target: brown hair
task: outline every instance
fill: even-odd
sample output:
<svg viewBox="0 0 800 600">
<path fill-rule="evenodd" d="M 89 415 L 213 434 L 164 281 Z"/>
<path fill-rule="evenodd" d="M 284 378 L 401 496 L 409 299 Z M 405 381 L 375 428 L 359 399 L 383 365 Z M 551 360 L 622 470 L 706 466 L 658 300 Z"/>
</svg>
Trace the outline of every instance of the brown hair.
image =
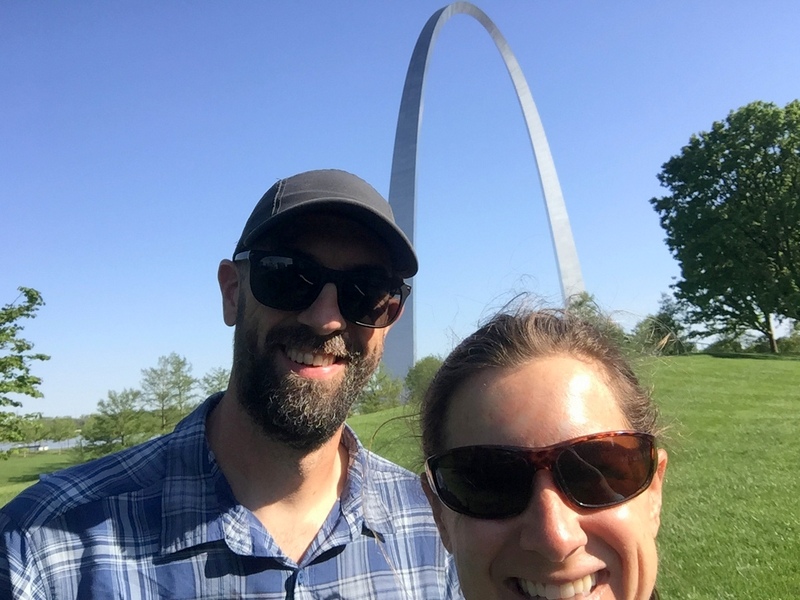
<svg viewBox="0 0 800 600">
<path fill-rule="evenodd" d="M 599 366 L 621 409 L 631 428 L 637 431 L 656 434 L 657 410 L 648 392 L 643 388 L 619 346 L 590 322 L 563 310 L 535 310 L 521 308 L 511 312 L 501 312 L 460 343 L 445 360 L 429 386 L 422 403 L 421 412 L 421 429 L 423 450 L 426 457 L 443 451 L 445 426 L 450 400 L 456 390 L 469 378 L 488 369 L 503 369 L 519 367 L 536 358 L 558 355 L 570 356 Z"/>
</svg>

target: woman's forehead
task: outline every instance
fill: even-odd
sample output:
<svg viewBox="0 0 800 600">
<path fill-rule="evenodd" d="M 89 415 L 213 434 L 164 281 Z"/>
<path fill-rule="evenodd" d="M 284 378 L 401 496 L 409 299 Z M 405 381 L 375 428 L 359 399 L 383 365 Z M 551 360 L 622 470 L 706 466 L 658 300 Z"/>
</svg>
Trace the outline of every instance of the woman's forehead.
<svg viewBox="0 0 800 600">
<path fill-rule="evenodd" d="M 466 380 L 452 394 L 446 417 L 445 430 L 448 447 L 476 444 L 503 444 L 540 447 L 556 443 L 582 435 L 627 428 L 627 423 L 613 393 L 596 367 L 583 361 L 564 356 L 538 358 L 514 369 L 494 369 L 486 370 Z"/>
</svg>

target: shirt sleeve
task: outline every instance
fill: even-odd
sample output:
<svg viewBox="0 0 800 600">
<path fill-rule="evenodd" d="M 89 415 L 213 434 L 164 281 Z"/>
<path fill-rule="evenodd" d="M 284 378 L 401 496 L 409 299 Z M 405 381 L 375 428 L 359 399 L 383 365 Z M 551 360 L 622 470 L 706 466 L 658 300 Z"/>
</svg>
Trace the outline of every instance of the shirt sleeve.
<svg viewBox="0 0 800 600">
<path fill-rule="evenodd" d="M 7 515 L 0 513 L 0 598 L 18 600 L 46 600 L 46 596 L 38 570 L 30 557 L 30 543 L 26 531 L 18 529 Z"/>
</svg>

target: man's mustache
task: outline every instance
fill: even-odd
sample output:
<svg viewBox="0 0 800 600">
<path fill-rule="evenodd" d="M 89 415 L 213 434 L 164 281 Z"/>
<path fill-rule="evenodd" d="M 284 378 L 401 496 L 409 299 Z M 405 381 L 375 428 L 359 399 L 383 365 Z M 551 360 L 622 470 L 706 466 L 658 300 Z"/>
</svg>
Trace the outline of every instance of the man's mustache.
<svg viewBox="0 0 800 600">
<path fill-rule="evenodd" d="M 316 354 L 327 354 L 350 361 L 360 357 L 364 353 L 360 348 L 356 348 L 352 341 L 345 338 L 341 332 L 336 332 L 327 336 L 320 336 L 305 326 L 299 325 L 297 326 L 286 326 L 272 329 L 268 332 L 263 341 L 263 346 L 265 350 L 271 347 L 290 347 Z"/>
</svg>

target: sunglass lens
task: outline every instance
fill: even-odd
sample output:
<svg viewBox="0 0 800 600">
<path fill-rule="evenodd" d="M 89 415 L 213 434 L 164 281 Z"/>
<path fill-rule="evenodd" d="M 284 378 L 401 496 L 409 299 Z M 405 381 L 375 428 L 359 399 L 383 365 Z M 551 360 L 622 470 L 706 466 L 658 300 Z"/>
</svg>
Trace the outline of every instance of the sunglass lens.
<svg viewBox="0 0 800 600">
<path fill-rule="evenodd" d="M 310 262 L 294 258 L 270 256 L 261 256 L 256 259 L 251 259 L 251 290 L 258 301 L 277 310 L 291 311 L 304 309 L 311 305 L 319 293 L 318 276 Z"/>
<path fill-rule="evenodd" d="M 556 463 L 557 476 L 566 494 L 579 505 L 587 508 L 610 506 L 623 502 L 635 496 L 649 484 L 652 473 L 652 458 L 653 446 L 649 439 L 635 436 L 617 436 L 594 440 L 588 440 L 566 448 L 560 455 Z"/>
<path fill-rule="evenodd" d="M 397 318 L 401 305 L 401 296 L 399 290 L 394 287 L 392 281 L 384 277 L 350 276 L 347 281 L 340 284 L 338 292 L 340 309 L 345 318 L 354 322 L 376 327 L 384 327 L 390 324 Z"/>
<path fill-rule="evenodd" d="M 390 277 L 381 269 L 359 269 L 348 271 L 338 271 L 326 268 L 312 261 L 303 258 L 271 255 L 264 251 L 250 251 L 250 287 L 256 299 L 264 305 L 280 310 L 291 311 L 304 310 L 314 303 L 326 283 L 330 282 L 336 285 L 339 309 L 343 317 L 349 321 L 369 327 L 386 327 L 398 318 L 405 298 L 411 289 L 400 280 Z"/>
<path fill-rule="evenodd" d="M 454 449 L 442 456 L 432 468 L 439 494 L 443 502 L 454 510 L 477 518 L 494 519 L 505 518 L 519 514 L 525 510 L 531 497 L 533 470 L 524 458 L 517 454 L 500 449 L 466 447 Z"/>
</svg>

